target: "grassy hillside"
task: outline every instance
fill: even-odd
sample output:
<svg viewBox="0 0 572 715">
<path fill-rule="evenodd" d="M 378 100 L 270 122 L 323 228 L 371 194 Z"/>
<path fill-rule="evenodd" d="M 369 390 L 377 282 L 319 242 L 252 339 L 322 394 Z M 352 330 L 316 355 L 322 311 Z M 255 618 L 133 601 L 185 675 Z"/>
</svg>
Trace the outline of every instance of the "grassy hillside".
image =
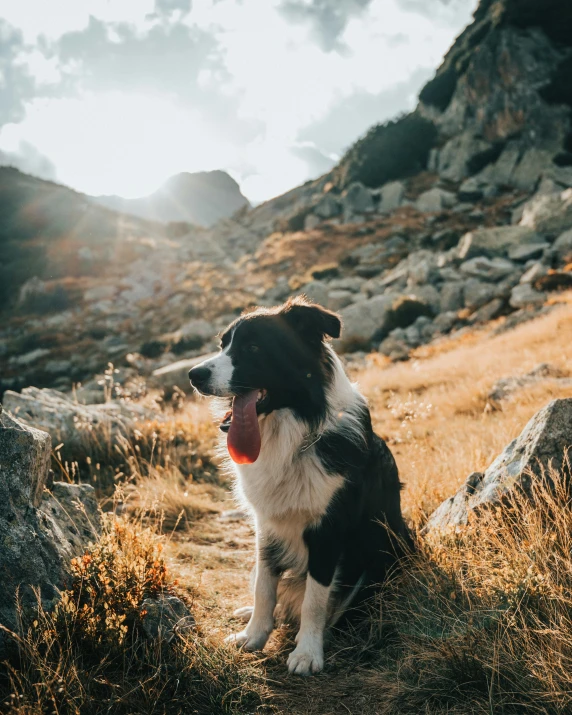
<svg viewBox="0 0 572 715">
<path fill-rule="evenodd" d="M 421 549 L 401 577 L 394 579 L 358 630 L 333 635 L 327 648 L 325 674 L 307 680 L 288 676 L 285 664 L 295 634 L 285 626 L 275 631 L 265 654 L 244 654 L 222 644 L 222 638 L 239 625 L 232 620 L 232 609 L 250 603 L 249 576 L 253 561 L 253 529 L 246 519 L 220 519 L 220 511 L 234 508 L 225 474 L 211 471 L 217 434 L 205 402 L 188 401 L 178 412 L 165 412 L 166 421 L 146 424 L 132 446 L 127 445 L 122 470 L 128 482 L 106 506 L 122 504 L 123 517 L 112 517 L 102 543 L 90 551 L 69 594 L 67 611 L 43 617 L 17 645 L 18 655 L 0 682 L 2 698 L 12 715 L 39 713 L 181 713 L 243 713 L 258 712 L 319 714 L 340 713 L 566 713 L 572 708 L 570 594 L 572 583 L 570 548 L 572 510 L 567 500 L 539 491 L 534 505 L 515 502 L 512 516 L 493 513 L 456 538 L 427 541 L 421 534 L 427 515 L 473 471 L 485 468 L 538 410 L 554 397 L 572 397 L 572 387 L 557 387 L 548 379 L 518 390 L 504 403 L 488 397 L 498 378 L 523 374 L 541 362 L 548 362 L 567 375 L 572 357 L 572 294 L 563 294 L 553 311 L 507 332 L 502 318 L 489 327 L 419 349 L 409 363 L 389 364 L 380 356 L 352 372 L 370 401 L 376 430 L 386 438 L 398 461 L 403 481 L 405 510 Z M 147 585 L 176 592 L 188 601 L 197 620 L 196 632 L 159 651 L 151 649 L 141 635 L 137 611 L 143 592 L 141 577 Z M 106 590 L 95 589 L 89 612 L 77 617 L 78 589 L 97 573 L 105 575 Z M 94 446 L 101 464 L 82 454 L 76 467 L 85 478 L 100 475 L 106 466 L 100 444 Z M 149 566 L 128 587 L 116 575 L 143 554 Z M 147 461 L 136 445 L 153 434 L 156 456 Z M 135 615 L 118 623 L 101 615 L 111 607 L 114 613 Z"/>
</svg>

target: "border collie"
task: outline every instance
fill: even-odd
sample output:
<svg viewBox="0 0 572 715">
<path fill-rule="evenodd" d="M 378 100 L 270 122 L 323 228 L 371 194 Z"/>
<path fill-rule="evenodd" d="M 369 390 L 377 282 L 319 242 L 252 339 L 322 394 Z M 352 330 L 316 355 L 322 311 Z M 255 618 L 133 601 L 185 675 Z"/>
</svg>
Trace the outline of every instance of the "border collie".
<svg viewBox="0 0 572 715">
<path fill-rule="evenodd" d="M 296 649 L 288 657 L 289 672 L 306 676 L 323 670 L 323 642 L 325 627 L 334 624 L 359 594 L 379 583 L 402 553 L 402 545 L 408 542 L 408 532 L 401 514 L 399 473 L 392 455 L 384 441 L 373 432 L 367 401 L 350 381 L 327 339 L 340 337 L 341 321 L 337 315 L 299 296 L 274 309 L 260 308 L 237 319 L 222 333 L 220 353 L 190 370 L 191 385 L 201 394 L 229 398 L 229 410 L 220 427 L 227 435 L 227 445 L 236 475 L 236 494 L 253 514 L 256 530 L 256 561 L 253 608 L 241 609 L 235 615 L 251 616 L 246 629 L 226 639 L 248 650 L 263 649 L 274 626 L 275 609 L 278 602 L 282 618 L 299 620 Z"/>
</svg>

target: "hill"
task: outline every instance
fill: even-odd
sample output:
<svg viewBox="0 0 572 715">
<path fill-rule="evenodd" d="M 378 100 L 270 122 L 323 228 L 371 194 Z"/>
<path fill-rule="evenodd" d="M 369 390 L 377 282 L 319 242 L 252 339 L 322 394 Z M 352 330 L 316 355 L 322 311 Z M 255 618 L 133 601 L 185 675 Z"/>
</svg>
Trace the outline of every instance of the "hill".
<svg viewBox="0 0 572 715">
<path fill-rule="evenodd" d="M 212 172 L 181 173 L 169 178 L 156 192 L 142 198 L 128 199 L 116 196 L 105 196 L 93 197 L 93 201 L 120 212 L 159 222 L 184 222 L 201 226 L 210 226 L 220 219 L 230 216 L 240 209 L 249 206 L 248 200 L 243 196 L 237 183 L 224 171 L 210 171 Z"/>
</svg>

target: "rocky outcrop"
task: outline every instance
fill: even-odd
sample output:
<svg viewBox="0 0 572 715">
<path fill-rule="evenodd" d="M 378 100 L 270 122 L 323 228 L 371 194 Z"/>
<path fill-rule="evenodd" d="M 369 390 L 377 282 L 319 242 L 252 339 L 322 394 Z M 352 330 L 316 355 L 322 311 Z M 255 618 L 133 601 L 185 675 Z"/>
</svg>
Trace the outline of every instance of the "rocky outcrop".
<svg viewBox="0 0 572 715">
<path fill-rule="evenodd" d="M 63 443 L 68 454 L 78 454 L 89 453 L 91 448 L 102 438 L 108 441 L 115 441 L 120 435 L 125 437 L 132 434 L 138 422 L 151 417 L 140 405 L 116 401 L 93 405 L 85 405 L 74 402 L 71 396 L 51 389 L 30 387 L 19 393 L 8 391 L 3 396 L 4 407 L 20 420 L 35 428 L 49 432 L 57 444 Z"/>
<path fill-rule="evenodd" d="M 17 597 L 25 613 L 37 607 L 36 591 L 44 608 L 50 609 L 57 599 L 59 590 L 65 587 L 69 576 L 69 564 L 72 557 L 81 555 L 89 542 L 95 540 L 100 530 L 100 516 L 93 488 L 88 485 L 77 485 L 50 481 L 51 438 L 47 433 L 26 425 L 9 414 L 0 407 L 0 545 L 0 573 L 3 577 L 0 592 L 0 623 L 10 630 L 18 630 L 19 620 L 16 604 Z M 0 654 L 7 647 L 8 636 L 0 630 Z"/>
<path fill-rule="evenodd" d="M 455 495 L 443 502 L 430 517 L 425 528 L 426 534 L 459 527 L 467 524 L 471 514 L 477 514 L 480 509 L 501 505 L 504 498 L 518 490 L 528 493 L 534 479 L 541 478 L 549 467 L 561 469 L 568 449 L 572 447 L 572 399 L 555 399 L 533 417 L 518 438 L 509 444 L 484 473 L 473 472 Z"/>
</svg>

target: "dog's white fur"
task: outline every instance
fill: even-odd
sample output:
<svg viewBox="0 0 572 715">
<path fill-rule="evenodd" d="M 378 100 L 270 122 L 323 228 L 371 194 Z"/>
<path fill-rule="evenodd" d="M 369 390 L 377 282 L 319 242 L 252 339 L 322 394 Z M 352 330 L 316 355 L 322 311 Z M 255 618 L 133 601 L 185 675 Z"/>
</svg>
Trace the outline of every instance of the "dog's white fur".
<svg viewBox="0 0 572 715">
<path fill-rule="evenodd" d="M 289 409 L 282 409 L 259 417 L 262 444 L 259 458 L 254 464 L 232 465 L 236 476 L 235 491 L 237 497 L 253 514 L 257 536 L 257 553 L 253 611 L 249 623 L 243 631 L 227 638 L 248 650 L 263 649 L 274 626 L 274 612 L 277 600 L 278 578 L 270 572 L 262 556 L 263 546 L 269 542 L 278 539 L 286 548 L 288 566 L 293 575 L 300 577 L 307 571 L 308 551 L 302 535 L 307 527 L 319 521 L 335 493 L 344 484 L 343 476 L 328 474 L 315 451 L 315 444 L 325 431 L 342 428 L 356 440 L 364 439 L 355 408 L 365 400 L 347 377 L 337 356 L 332 350 L 333 378 L 327 394 L 327 415 L 318 433 L 311 433 L 306 425 L 295 417 Z M 335 581 L 327 588 L 307 574 L 302 603 L 298 605 L 300 624 L 296 649 L 289 655 L 288 666 L 290 672 L 305 675 L 320 671 L 323 667 L 323 637 L 330 606 L 330 597 Z M 225 351 L 208 362 L 219 395 L 229 394 L 232 371 L 228 369 L 229 358 Z M 248 609 L 240 609 L 242 618 Z"/>
</svg>

